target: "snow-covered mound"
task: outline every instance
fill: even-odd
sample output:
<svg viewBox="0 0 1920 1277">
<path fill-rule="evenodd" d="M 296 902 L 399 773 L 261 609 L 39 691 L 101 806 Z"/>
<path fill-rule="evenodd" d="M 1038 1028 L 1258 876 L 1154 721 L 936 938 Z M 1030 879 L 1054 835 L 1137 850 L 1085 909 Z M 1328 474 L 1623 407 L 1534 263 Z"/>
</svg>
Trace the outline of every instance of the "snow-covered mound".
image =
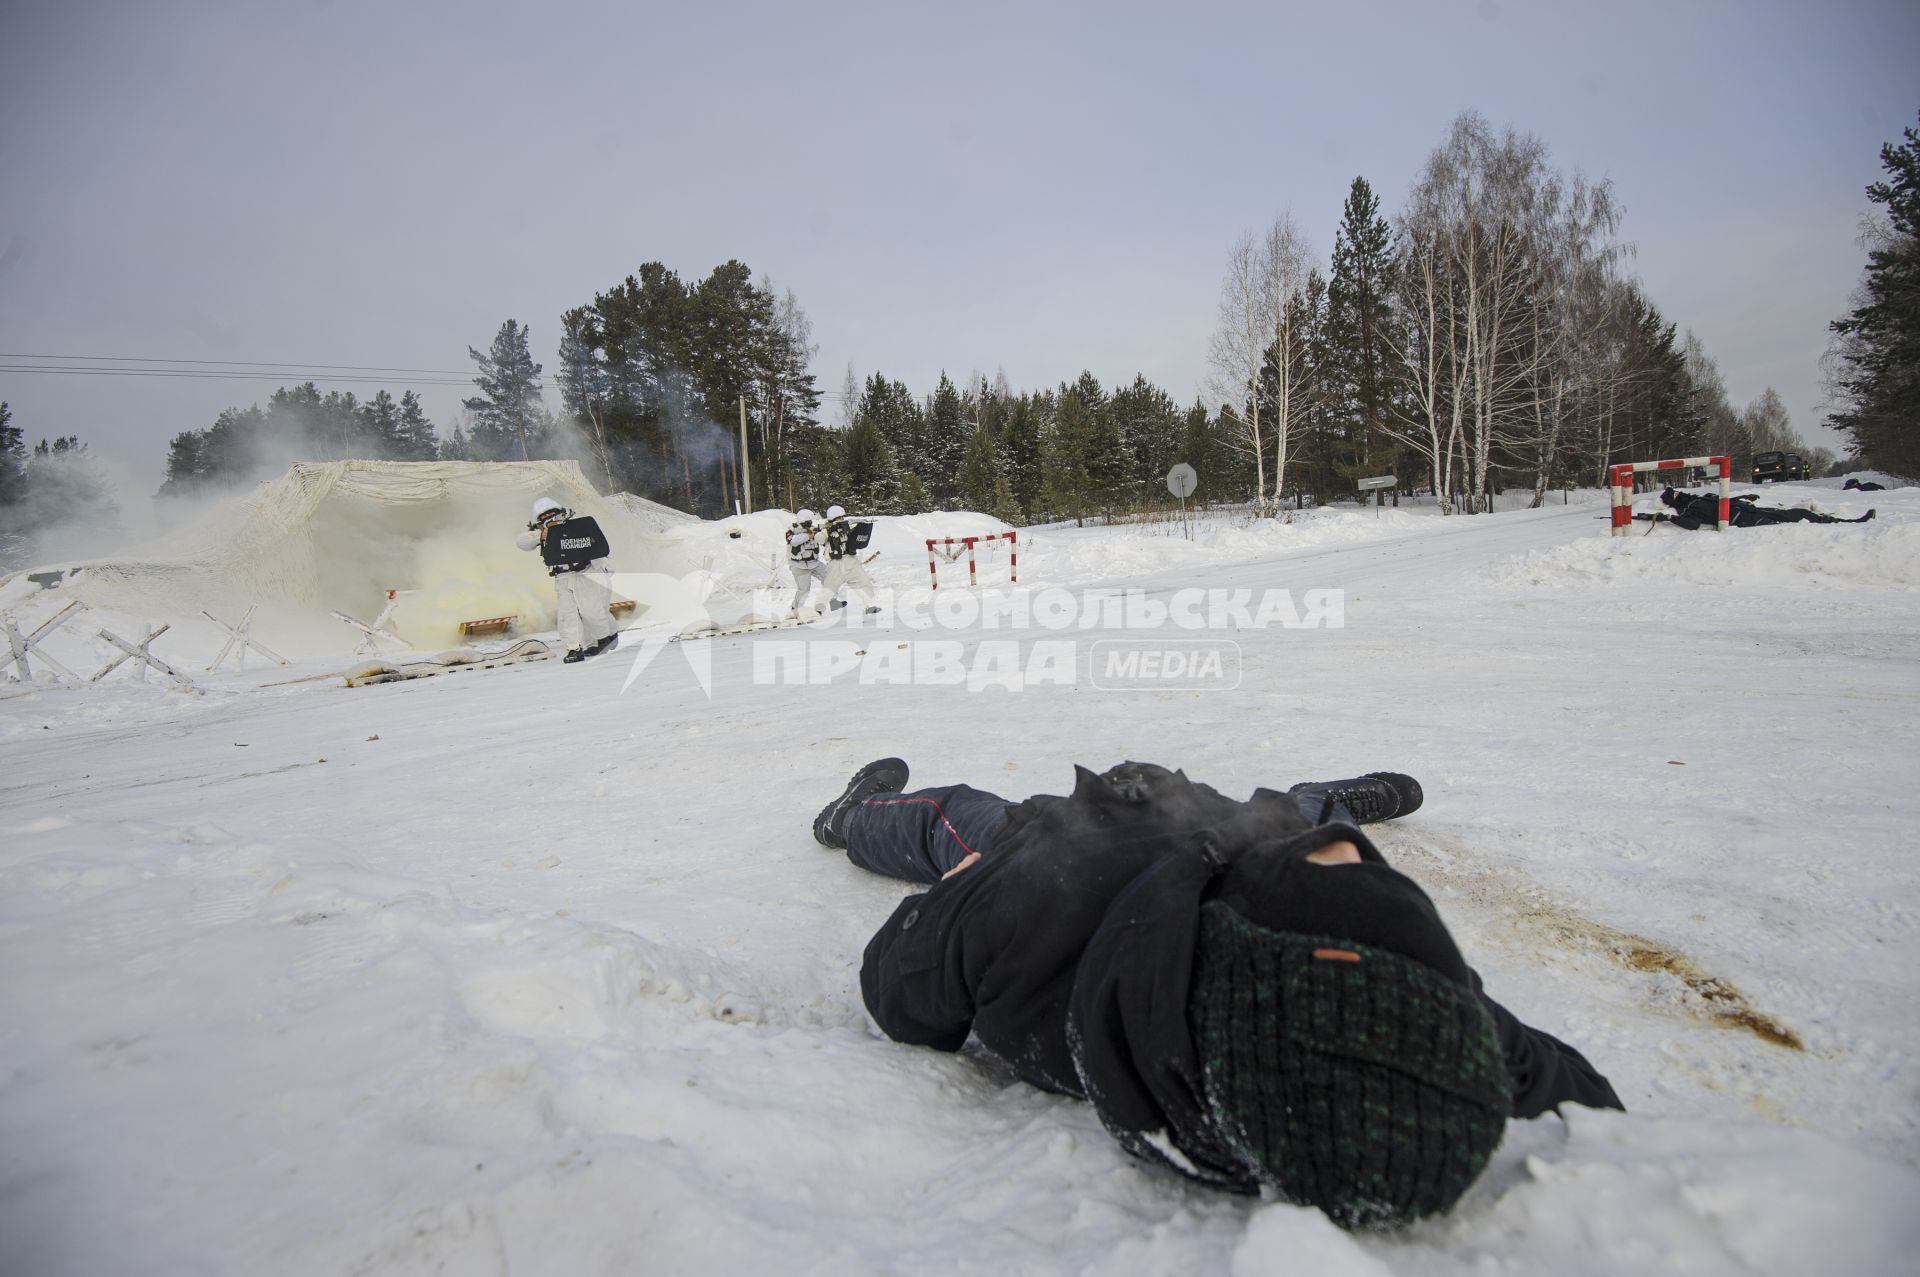
<svg viewBox="0 0 1920 1277">
<path fill-rule="evenodd" d="M 1178 520 L 1113 526 L 1060 523 L 1018 529 L 978 511 L 939 511 L 916 516 L 874 516 L 869 571 L 878 585 L 898 592 L 930 589 L 927 540 L 936 541 L 935 555 L 942 586 L 966 584 L 968 567 L 961 539 L 1018 531 L 1018 584 L 1032 588 L 1080 586 L 1202 566 L 1249 560 L 1314 548 L 1371 542 L 1447 523 L 1426 512 L 1325 507 L 1268 519 L 1241 512 L 1213 512 L 1193 519 L 1191 541 Z M 769 510 L 671 528 L 664 534 L 684 559 L 711 576 L 714 593 L 722 597 L 791 589 L 783 539 L 793 512 Z M 1002 540 L 975 544 L 976 582 L 983 586 L 1006 586 L 1012 578 L 1014 545 Z"/>
<path fill-rule="evenodd" d="M 1078 528 L 1070 524 L 1044 525 L 1021 534 L 1021 571 L 1023 583 L 1072 585 L 1125 578 L 1173 569 L 1262 558 L 1317 547 L 1368 542 L 1431 527 L 1438 521 L 1431 515 L 1388 509 L 1361 512 L 1349 507 L 1325 507 L 1266 518 L 1243 513 L 1236 516 L 1196 518 L 1192 524 L 1192 540 L 1187 540 L 1179 522 Z"/>
<path fill-rule="evenodd" d="M 761 591 L 792 590 L 784 537 L 796 513 L 770 509 L 713 521 L 702 521 L 665 528 L 663 535 L 681 561 L 709 577 L 713 593 L 725 598 Z M 879 556 L 869 570 L 881 584 L 906 585 L 914 569 L 919 575 L 911 584 L 925 584 L 927 555 L 926 540 L 1004 532 L 1009 526 L 986 515 L 970 512 L 936 512 L 922 515 L 870 517 L 875 529 L 867 554 Z"/>
<path fill-rule="evenodd" d="M 1843 489 L 1848 481 L 1855 480 L 1861 483 L 1877 483 L 1887 490 L 1901 489 L 1911 486 L 1911 481 L 1875 470 L 1861 469 L 1842 474 L 1803 481 L 1798 486 Z"/>
<path fill-rule="evenodd" d="M 1876 518 L 1869 523 L 1836 525 L 1800 524 L 1690 532 L 1666 525 L 1634 524 L 1631 537 L 1593 536 L 1524 554 L 1489 566 L 1484 573 L 1492 583 L 1514 586 L 1560 586 L 1640 584 L 1799 588 L 1868 587 L 1910 588 L 1920 586 L 1920 489 L 1867 493 L 1822 491 L 1816 499 L 1788 484 L 1767 486 L 1761 506 L 1812 508 L 1850 519 L 1876 509 Z M 1636 499 L 1636 509 L 1662 509 L 1657 497 Z"/>
<path fill-rule="evenodd" d="M 1920 587 L 1920 524 L 1884 524 L 1877 522 L 1861 526 L 1805 525 L 1736 529 L 1723 536 L 1710 532 L 1583 540 L 1527 554 L 1487 569 L 1487 578 L 1500 585 L 1549 587 L 1602 584 L 1662 584 L 1732 587 Z"/>
</svg>

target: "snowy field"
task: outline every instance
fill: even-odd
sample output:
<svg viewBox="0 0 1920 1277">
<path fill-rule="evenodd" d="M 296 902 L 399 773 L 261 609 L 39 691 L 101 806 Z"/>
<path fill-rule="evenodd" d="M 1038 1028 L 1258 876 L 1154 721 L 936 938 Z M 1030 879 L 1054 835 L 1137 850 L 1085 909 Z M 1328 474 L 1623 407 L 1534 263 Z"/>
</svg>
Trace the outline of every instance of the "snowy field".
<svg viewBox="0 0 1920 1277">
<path fill-rule="evenodd" d="M 951 685 L 755 685 L 755 648 L 797 632 L 713 641 L 708 697 L 678 645 L 662 649 L 623 693 L 641 631 L 618 654 L 350 690 L 331 680 L 265 686 L 329 666 L 202 676 L 198 693 L 116 679 L 87 689 L 0 688 L 0 1274 L 1197 1274 L 1884 1274 L 1920 1271 L 1920 767 L 1920 489 L 1843 494 L 1830 482 L 1767 489 L 1874 523 L 1606 537 L 1606 508 L 1589 501 L 1478 518 L 1328 509 L 1280 526 L 1220 515 L 1190 543 L 1160 526 L 1023 532 L 1023 587 L 1344 591 L 1343 628 L 1241 628 L 1235 691 L 1100 691 L 1087 676 L 1010 691 Z M 1391 1235 L 1345 1235 L 1313 1211 L 1217 1195 L 1128 1160 L 1086 1106 L 1030 1090 L 985 1058 L 898 1047 L 871 1029 L 856 986 L 861 947 L 908 887 L 863 873 L 811 841 L 809 820 L 859 763 L 897 752 L 924 783 L 964 780 L 1015 797 L 1067 788 L 1072 767 L 1137 758 L 1178 766 L 1230 794 L 1389 767 L 1424 781 L 1426 807 L 1376 834 L 1388 857 L 1428 886 L 1492 993 L 1526 1020 L 1575 1042 L 1616 1085 L 1629 1110 L 1513 1123 L 1490 1171 L 1452 1215 Z M 1139 631 L 919 631 L 797 631 L 875 651 L 904 642 L 1076 641 L 1144 637 Z M 890 533 L 875 575 L 925 603 L 923 536 L 957 534 L 936 516 Z"/>
</svg>

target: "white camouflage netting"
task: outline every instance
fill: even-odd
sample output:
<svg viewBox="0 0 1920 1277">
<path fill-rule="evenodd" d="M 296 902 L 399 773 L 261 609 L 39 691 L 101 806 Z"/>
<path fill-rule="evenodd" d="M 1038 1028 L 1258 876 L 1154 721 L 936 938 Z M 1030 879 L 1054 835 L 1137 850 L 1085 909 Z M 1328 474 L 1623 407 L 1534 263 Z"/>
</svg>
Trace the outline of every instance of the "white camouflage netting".
<svg viewBox="0 0 1920 1277">
<path fill-rule="evenodd" d="M 460 621 L 516 614 L 523 633 L 552 623 L 553 592 L 537 556 L 514 548 L 514 538 L 525 528 L 533 499 L 544 495 L 600 520 L 612 544 L 615 571 L 679 574 L 688 569 L 681 552 L 619 504 L 598 497 L 574 461 L 409 463 L 352 460 L 292 465 L 284 475 L 220 502 L 145 554 L 52 565 L 68 569 L 59 591 L 96 608 L 159 617 L 187 617 L 205 609 L 234 621 L 248 606 L 260 605 L 259 629 L 299 648 L 337 648 L 346 631 L 329 613 L 335 608 L 371 622 L 384 606 L 388 589 L 405 591 L 394 618 L 402 637 L 415 647 L 442 647 L 458 641 Z"/>
<path fill-rule="evenodd" d="M 691 523 L 701 522 L 698 516 L 628 492 L 618 492 L 603 497 L 602 501 L 622 514 L 635 526 L 650 532 L 661 533 Z"/>
</svg>

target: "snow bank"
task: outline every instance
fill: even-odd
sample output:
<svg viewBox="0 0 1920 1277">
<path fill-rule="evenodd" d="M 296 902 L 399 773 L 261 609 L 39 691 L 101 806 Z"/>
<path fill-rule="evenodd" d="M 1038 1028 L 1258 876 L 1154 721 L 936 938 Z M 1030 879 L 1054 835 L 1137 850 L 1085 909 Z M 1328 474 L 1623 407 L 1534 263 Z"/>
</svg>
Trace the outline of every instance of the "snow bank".
<svg viewBox="0 0 1920 1277">
<path fill-rule="evenodd" d="M 1069 524 L 1046 525 L 1021 533 L 1021 584 L 1076 585 L 1144 575 L 1182 568 L 1255 560 L 1322 546 L 1369 542 L 1414 531 L 1432 531 L 1438 526 L 1433 516 L 1386 509 L 1378 513 L 1323 507 L 1272 519 L 1244 515 L 1230 520 L 1214 518 L 1195 520 L 1193 540 L 1184 539 L 1179 523 L 1077 528 Z"/>
<path fill-rule="evenodd" d="M 1526 587 L 1645 584 L 1801 588 L 1920 587 L 1920 489 L 1870 493 L 1823 491 L 1816 498 L 1787 490 L 1801 485 L 1769 485 L 1759 505 L 1776 508 L 1807 507 L 1850 519 L 1876 509 L 1874 521 L 1856 525 L 1798 524 L 1690 532 L 1666 525 L 1634 524 L 1631 537 L 1594 535 L 1494 563 L 1485 570 L 1486 579 L 1503 586 Z M 1635 510 L 1650 512 L 1664 508 L 1656 496 L 1636 499 Z"/>
<path fill-rule="evenodd" d="M 1178 521 L 1082 527 L 1064 523 L 1017 529 L 1020 586 L 1078 586 L 1196 567 L 1251 561 L 1319 547 L 1361 543 L 1464 524 L 1437 520 L 1431 512 L 1384 510 L 1377 512 L 1325 507 L 1271 519 L 1213 513 L 1193 521 L 1194 539 L 1185 539 Z M 710 576 L 715 593 L 724 597 L 759 591 L 790 591 L 783 537 L 794 515 L 788 511 L 769 511 L 668 529 L 664 535 L 693 565 Z M 916 516 L 875 516 L 869 571 L 879 586 L 899 591 L 924 591 L 929 588 L 927 541 L 997 534 L 1012 530 L 1008 524 L 979 512 L 941 511 Z M 978 543 L 974 553 L 978 585 L 1003 585 L 1010 579 L 1012 546 L 1004 541 Z M 943 586 L 966 581 L 966 558 L 956 544 L 950 565 L 943 557 L 938 569 Z"/>
<path fill-rule="evenodd" d="M 1813 479 L 1786 486 L 1843 489 L 1848 480 L 1877 483 L 1887 490 L 1903 489 L 1910 486 L 1910 481 L 1875 470 L 1861 469 L 1842 474 Z"/>
<path fill-rule="evenodd" d="M 662 535 L 688 565 L 708 578 L 713 592 L 723 597 L 744 595 L 757 591 L 792 591 L 784 538 L 796 514 L 785 510 L 764 510 L 714 521 L 703 521 L 666 528 Z M 881 583 L 906 584 L 916 568 L 923 584 L 926 573 L 926 540 L 1004 532 L 1010 526 L 986 515 L 965 511 L 906 516 L 873 516 L 874 531 L 868 553 L 880 555 L 869 570 Z"/>
<path fill-rule="evenodd" d="M 1732 530 L 1724 536 L 1710 531 L 1625 538 L 1594 538 L 1531 553 L 1487 569 L 1487 577 L 1496 584 L 1521 587 L 1641 584 L 1805 588 L 1920 586 L 1920 524 L 1857 526 L 1793 525 Z"/>
</svg>

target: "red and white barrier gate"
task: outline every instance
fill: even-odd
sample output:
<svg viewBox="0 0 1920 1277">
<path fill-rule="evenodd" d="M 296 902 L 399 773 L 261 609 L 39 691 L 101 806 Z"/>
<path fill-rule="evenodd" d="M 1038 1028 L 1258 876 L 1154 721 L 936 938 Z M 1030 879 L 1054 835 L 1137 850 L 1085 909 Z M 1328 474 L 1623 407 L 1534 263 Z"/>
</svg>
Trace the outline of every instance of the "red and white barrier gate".
<svg viewBox="0 0 1920 1277">
<path fill-rule="evenodd" d="M 1717 529 L 1725 530 L 1729 527 L 1731 468 L 1729 456 L 1711 456 L 1633 463 L 1622 463 L 1610 467 L 1610 481 L 1612 508 L 1610 534 L 1615 536 L 1630 535 L 1632 518 L 1633 476 L 1637 473 L 1686 469 L 1694 467 L 1718 467 L 1720 488 Z"/>
<path fill-rule="evenodd" d="M 930 538 L 925 541 L 929 556 L 929 566 L 932 588 L 937 589 L 939 584 L 937 569 L 939 560 L 944 557 L 948 563 L 954 563 L 964 553 L 968 562 L 969 586 L 977 585 L 977 567 L 974 548 L 980 543 L 1003 540 L 1009 543 L 1010 582 L 1017 583 L 1018 532 L 1013 530 L 1002 533 L 955 538 Z"/>
</svg>

